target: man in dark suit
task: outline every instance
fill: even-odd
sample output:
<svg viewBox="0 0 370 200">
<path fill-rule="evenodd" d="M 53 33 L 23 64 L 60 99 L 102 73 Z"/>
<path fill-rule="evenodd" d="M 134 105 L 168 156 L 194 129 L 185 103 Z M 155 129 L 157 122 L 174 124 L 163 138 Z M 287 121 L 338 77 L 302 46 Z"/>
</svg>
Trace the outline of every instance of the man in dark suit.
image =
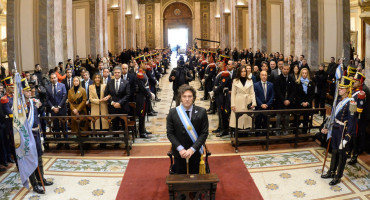
<svg viewBox="0 0 370 200">
<path fill-rule="evenodd" d="M 121 67 L 118 66 L 114 68 L 114 79 L 110 80 L 106 86 L 104 93 L 105 98 L 107 99 L 108 109 L 108 113 L 111 114 L 127 114 L 129 111 L 129 103 L 128 105 L 130 94 L 130 86 L 128 81 L 121 79 L 122 71 Z M 125 127 L 124 122 L 125 121 L 118 119 L 120 118 L 114 118 L 116 119 L 112 120 L 112 125 L 115 130 L 119 130 L 119 124 L 121 121 L 122 129 Z M 116 144 L 115 147 L 118 147 L 118 144 Z"/>
<path fill-rule="evenodd" d="M 127 64 L 122 64 L 121 66 L 122 70 L 122 74 L 121 78 L 129 83 L 130 87 L 130 95 L 129 102 L 134 102 L 134 93 L 136 85 L 135 83 L 136 75 L 135 73 L 128 73 L 128 68 L 129 68 Z"/>
<path fill-rule="evenodd" d="M 73 82 L 72 78 L 73 80 L 72 73 L 72 69 L 67 69 L 66 72 L 66 78 L 61 82 L 65 85 L 67 94 L 68 94 L 69 89 L 73 87 Z"/>
<path fill-rule="evenodd" d="M 207 114 L 205 109 L 201 107 L 194 105 L 194 102 L 196 98 L 196 92 L 194 88 L 188 85 L 184 85 L 179 88 L 179 94 L 181 101 L 181 105 L 177 108 L 173 108 L 170 110 L 166 120 L 167 120 L 167 136 L 170 141 L 172 145 L 172 153 L 175 159 L 175 163 L 172 170 L 178 174 L 186 174 L 187 170 L 186 159 L 189 159 L 189 174 L 199 174 L 199 165 L 201 153 L 199 152 L 206 150 L 201 146 L 204 145 L 208 135 L 208 130 L 209 126 Z M 185 127 L 182 122 L 179 116 L 177 109 L 183 109 L 186 114 L 182 115 L 185 120 L 189 119 L 196 132 L 195 137 L 191 137 L 188 132 L 193 132 L 191 126 Z"/>
<path fill-rule="evenodd" d="M 106 66 L 103 70 L 103 74 L 102 78 L 103 84 L 106 84 L 106 86 L 111 79 L 110 74 L 111 74 L 109 68 L 107 67 Z"/>
<path fill-rule="evenodd" d="M 275 100 L 276 98 L 275 104 L 277 109 L 289 109 L 293 108 L 295 93 L 295 87 L 296 85 L 293 79 L 289 74 L 290 67 L 288 63 L 284 64 L 282 72 L 275 81 L 274 85 L 275 89 Z M 278 114 L 277 117 L 276 126 L 279 127 L 281 122 L 280 121 L 281 117 L 284 122 L 285 127 L 289 127 L 289 116 L 282 116 Z M 287 135 L 287 132 L 283 133 Z"/>
<path fill-rule="evenodd" d="M 254 84 L 254 88 L 256 99 L 257 105 L 256 110 L 270 110 L 272 106 L 274 99 L 275 95 L 273 83 L 267 81 L 267 72 L 263 70 L 260 74 L 261 81 L 258 82 Z M 256 127 L 257 129 L 262 128 L 267 128 L 267 118 L 266 116 L 261 114 L 261 115 L 257 116 L 256 121 Z M 260 136 L 260 132 L 255 135 Z M 261 134 L 264 136 L 266 133 Z"/>
<path fill-rule="evenodd" d="M 67 94 L 65 86 L 63 83 L 58 83 L 58 79 L 56 75 L 57 74 L 52 73 L 50 76 L 51 85 L 46 88 L 47 100 L 48 105 L 51 109 L 51 116 L 65 116 L 67 111 L 66 104 Z M 58 132 L 62 129 L 60 128 L 66 129 L 66 125 L 62 123 L 58 122 L 60 121 L 56 119 L 53 121 L 54 127 L 54 132 Z M 69 144 L 65 144 L 66 148 L 69 149 Z M 57 148 L 61 148 L 61 144 L 58 144 Z M 64 135 L 65 138 L 68 135 Z"/>
<path fill-rule="evenodd" d="M 93 80 L 90 79 L 90 75 L 89 71 L 86 71 L 83 75 L 83 81 L 81 83 L 81 87 L 85 89 L 87 97 L 86 106 L 88 114 L 89 112 L 90 114 L 91 106 L 89 100 L 89 85 L 92 85 L 93 84 Z"/>
</svg>

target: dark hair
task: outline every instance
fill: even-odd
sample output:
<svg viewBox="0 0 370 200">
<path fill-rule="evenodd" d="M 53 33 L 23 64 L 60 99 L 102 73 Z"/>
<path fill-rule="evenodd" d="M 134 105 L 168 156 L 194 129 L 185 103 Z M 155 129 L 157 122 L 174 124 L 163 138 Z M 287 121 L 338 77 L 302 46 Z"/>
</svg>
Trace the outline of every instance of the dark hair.
<svg viewBox="0 0 370 200">
<path fill-rule="evenodd" d="M 40 65 L 41 64 L 35 64 L 35 68 Z"/>
<path fill-rule="evenodd" d="M 65 72 L 67 73 L 68 71 L 72 71 L 71 67 L 70 69 L 69 67 L 68 70 L 67 68 Z"/>
<path fill-rule="evenodd" d="M 245 69 L 247 72 L 246 66 L 242 66 L 238 68 L 235 79 L 238 80 L 240 80 L 242 69 Z M 249 80 L 248 76 L 246 76 L 246 79 Z"/>
<path fill-rule="evenodd" d="M 181 102 L 181 96 L 187 91 L 191 91 L 193 95 L 193 103 L 195 102 L 196 98 L 196 91 L 192 86 L 185 84 L 181 85 L 178 89 L 178 97 L 180 100 Z"/>
<path fill-rule="evenodd" d="M 70 59 L 67 60 L 68 62 L 72 60 Z"/>
<path fill-rule="evenodd" d="M 58 65 L 62 65 L 64 63 L 62 62 L 58 62 Z"/>
<path fill-rule="evenodd" d="M 30 74 L 30 72 L 28 71 L 23 72 L 26 74 Z"/>
<path fill-rule="evenodd" d="M 92 79 L 94 84 L 95 84 L 95 80 L 96 76 L 100 76 L 100 82 L 101 84 L 103 80 L 101 74 L 100 73 L 96 73 L 93 75 L 93 79 Z"/>
</svg>

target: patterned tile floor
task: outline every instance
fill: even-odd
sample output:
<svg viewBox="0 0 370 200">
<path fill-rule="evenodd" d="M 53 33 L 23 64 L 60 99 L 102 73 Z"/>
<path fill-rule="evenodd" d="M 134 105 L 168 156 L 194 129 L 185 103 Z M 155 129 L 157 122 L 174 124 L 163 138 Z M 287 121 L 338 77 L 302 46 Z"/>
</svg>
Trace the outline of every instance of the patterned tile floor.
<svg viewBox="0 0 370 200">
<path fill-rule="evenodd" d="M 370 194 L 370 167 L 366 165 L 361 161 L 353 166 L 347 166 L 341 183 L 335 186 L 328 186 L 330 179 L 321 179 L 320 176 L 324 157 L 320 152 L 322 148 L 309 148 L 307 149 L 284 150 L 264 152 L 242 153 L 236 156 L 240 155 L 264 199 L 367 199 Z M 46 187 L 47 191 L 45 195 L 39 195 L 32 191 L 22 188 L 19 177 L 14 168 L 7 173 L 0 177 L 0 199 L 27 199 L 31 200 L 44 199 L 115 199 L 121 181 L 130 158 L 114 157 L 105 158 L 99 157 L 88 157 L 44 156 L 45 173 L 45 177 L 54 181 L 54 185 Z M 326 164 L 326 171 L 329 165 L 330 160 Z"/>
</svg>

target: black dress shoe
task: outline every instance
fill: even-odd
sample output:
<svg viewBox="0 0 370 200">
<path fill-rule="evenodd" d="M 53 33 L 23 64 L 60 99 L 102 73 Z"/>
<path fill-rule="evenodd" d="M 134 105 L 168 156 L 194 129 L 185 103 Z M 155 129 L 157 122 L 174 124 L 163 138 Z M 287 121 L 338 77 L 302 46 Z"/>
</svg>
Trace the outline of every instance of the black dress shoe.
<svg viewBox="0 0 370 200">
<path fill-rule="evenodd" d="M 357 163 L 357 157 L 353 156 L 348 163 L 349 165 L 353 165 Z"/>
<path fill-rule="evenodd" d="M 328 178 L 334 178 L 335 176 L 335 172 L 329 171 L 325 174 L 321 175 L 321 178 L 327 179 Z"/>
<path fill-rule="evenodd" d="M 148 138 L 148 136 L 145 132 L 144 134 L 140 134 L 140 138 Z"/>
<path fill-rule="evenodd" d="M 208 98 L 202 98 L 199 100 L 204 101 L 208 100 Z"/>
<path fill-rule="evenodd" d="M 203 91 L 203 88 L 199 88 L 198 91 Z"/>
<path fill-rule="evenodd" d="M 7 162 L 0 164 L 6 167 L 8 167 L 8 163 Z"/>
<path fill-rule="evenodd" d="M 11 158 L 10 159 L 9 157 L 8 162 L 13 163 L 15 163 L 15 160 Z"/>
<path fill-rule="evenodd" d="M 0 168 L 0 172 L 3 172 L 7 170 L 4 168 Z"/>
<path fill-rule="evenodd" d="M 45 186 L 49 186 L 53 185 L 53 182 L 52 181 L 48 181 L 45 179 L 43 179 L 43 181 Z"/>
<path fill-rule="evenodd" d="M 33 187 L 33 191 L 34 191 L 39 194 L 45 194 L 45 192 L 41 186 L 37 185 Z"/>
<path fill-rule="evenodd" d="M 335 185 L 339 183 L 340 183 L 341 179 L 339 177 L 335 176 L 333 180 L 328 184 L 331 185 Z"/>
<path fill-rule="evenodd" d="M 221 137 L 229 134 L 227 133 L 229 132 L 224 131 L 222 132 L 217 134 L 216 137 Z"/>
<path fill-rule="evenodd" d="M 220 128 L 218 128 L 214 130 L 213 129 L 212 133 L 219 133 L 221 131 Z"/>
<path fill-rule="evenodd" d="M 206 113 L 209 114 L 212 115 L 210 114 L 215 114 L 215 111 L 213 110 L 209 112 Z"/>
<path fill-rule="evenodd" d="M 150 135 L 148 134 L 152 134 L 152 133 L 146 130 L 145 133 L 145 134 Z"/>
<path fill-rule="evenodd" d="M 152 109 L 152 113 L 159 113 L 157 111 L 153 110 Z"/>
<path fill-rule="evenodd" d="M 162 100 L 160 99 L 155 99 L 156 102 L 160 102 Z"/>
</svg>

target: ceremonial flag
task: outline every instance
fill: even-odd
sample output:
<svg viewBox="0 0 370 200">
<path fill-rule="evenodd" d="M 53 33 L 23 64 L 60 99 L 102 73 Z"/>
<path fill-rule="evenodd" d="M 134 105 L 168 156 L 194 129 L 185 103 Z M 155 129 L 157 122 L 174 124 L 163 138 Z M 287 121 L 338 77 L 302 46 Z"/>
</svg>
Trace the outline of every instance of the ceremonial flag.
<svg viewBox="0 0 370 200">
<path fill-rule="evenodd" d="M 334 100 L 332 105 L 331 114 L 329 121 L 328 131 L 327 140 L 329 140 L 332 136 L 332 130 L 335 119 L 335 116 L 337 104 L 338 91 L 339 83 L 340 80 L 343 75 L 342 64 L 339 64 L 336 70 L 335 77 L 336 78 L 335 85 L 335 89 Z"/>
<path fill-rule="evenodd" d="M 13 105 L 13 125 L 14 139 L 16 151 L 16 155 L 18 163 L 18 167 L 21 179 L 23 186 L 29 189 L 28 179 L 31 174 L 35 171 L 38 165 L 38 159 L 36 146 L 32 131 L 27 119 L 26 112 L 27 108 L 23 92 L 20 75 L 17 72 L 15 75 L 15 81 Z"/>
</svg>

